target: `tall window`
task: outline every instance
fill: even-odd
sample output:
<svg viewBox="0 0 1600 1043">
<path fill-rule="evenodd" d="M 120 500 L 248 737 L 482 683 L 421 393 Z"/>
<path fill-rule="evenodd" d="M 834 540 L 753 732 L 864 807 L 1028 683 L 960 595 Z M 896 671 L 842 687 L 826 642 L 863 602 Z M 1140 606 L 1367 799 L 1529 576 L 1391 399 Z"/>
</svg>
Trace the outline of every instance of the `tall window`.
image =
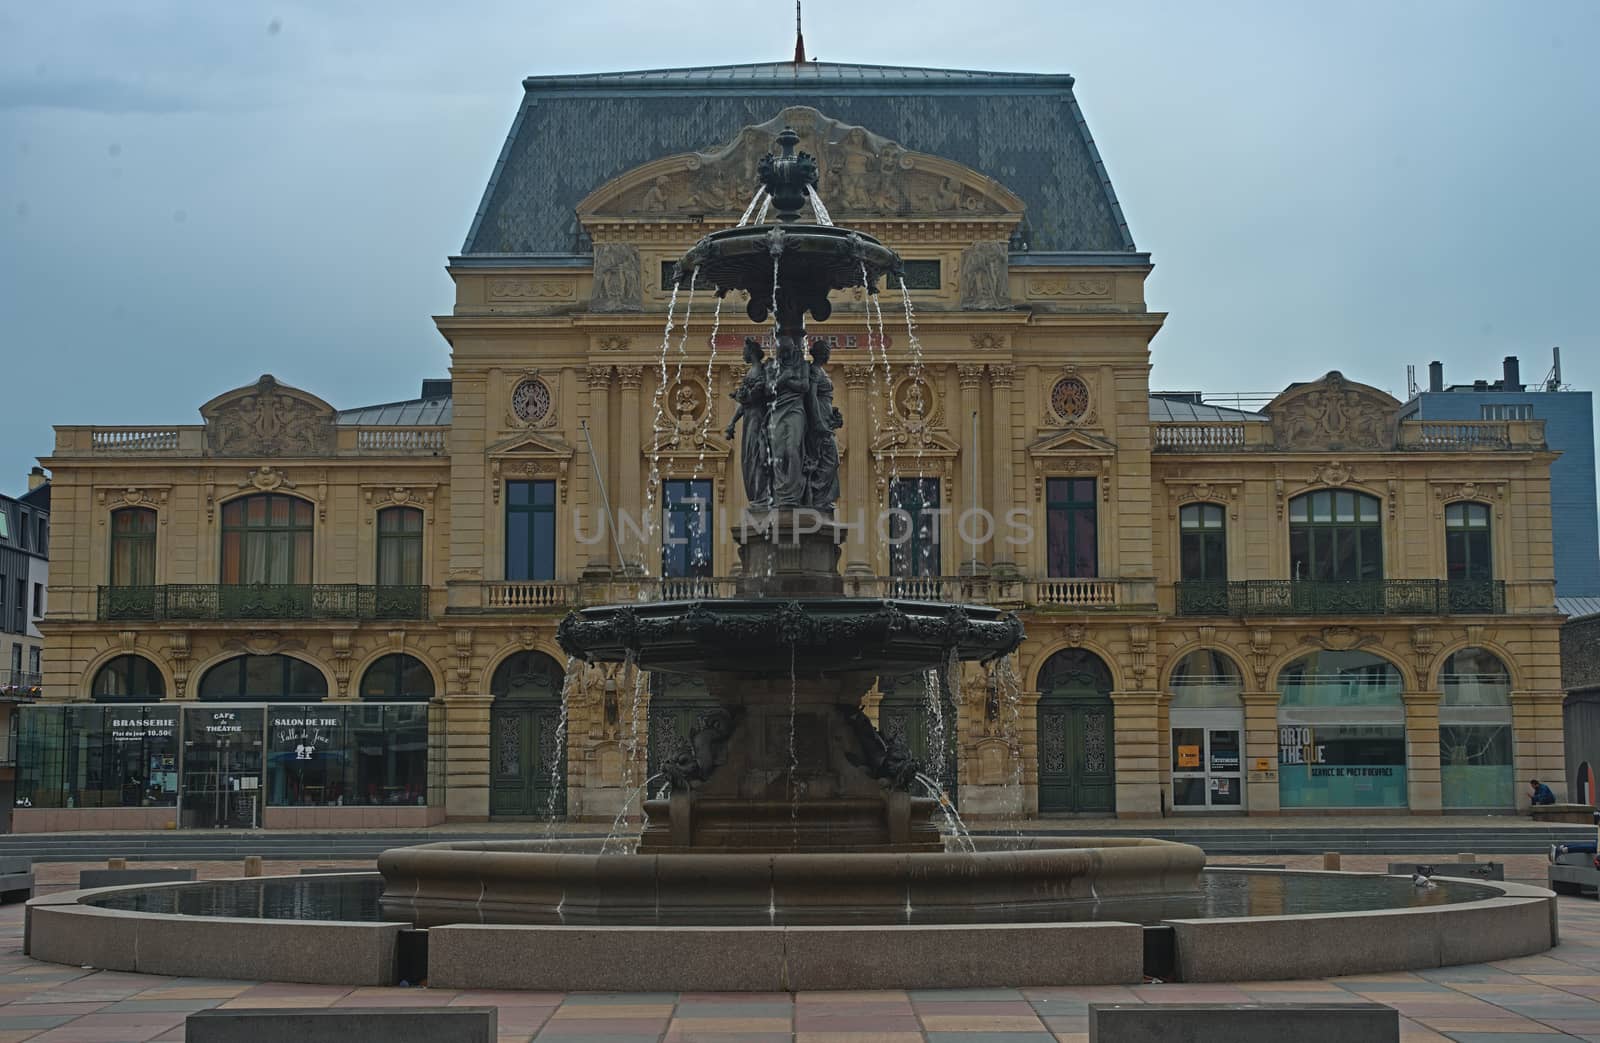
<svg viewBox="0 0 1600 1043">
<path fill-rule="evenodd" d="M 940 550 L 939 525 L 940 491 L 939 478 L 897 478 L 891 487 L 889 503 L 890 575 L 906 577 L 938 576 L 942 568 Z"/>
<path fill-rule="evenodd" d="M 1377 498 L 1349 490 L 1324 490 L 1293 498 L 1289 504 L 1291 579 L 1349 581 L 1382 578 L 1383 572 L 1380 508 Z"/>
<path fill-rule="evenodd" d="M 380 511 L 377 518 L 378 538 L 377 583 L 381 586 L 423 586 L 423 512 L 417 508 L 392 507 Z"/>
<path fill-rule="evenodd" d="M 712 485 L 709 480 L 671 480 L 663 483 L 663 525 L 662 570 L 665 577 L 705 577 L 713 574 L 712 559 L 711 503 Z"/>
<path fill-rule="evenodd" d="M 151 586 L 155 584 L 155 567 L 156 511 L 146 508 L 123 508 L 111 513 L 111 585 L 122 587 Z"/>
<path fill-rule="evenodd" d="M 312 549 L 313 517 L 311 503 L 294 497 L 277 494 L 256 494 L 232 501 L 223 506 L 222 583 L 229 584 L 307 585 L 312 582 Z"/>
<path fill-rule="evenodd" d="M 36 515 L 36 531 L 35 550 L 42 555 L 48 555 L 48 518 L 44 515 Z"/>
<path fill-rule="evenodd" d="M 28 549 L 30 545 L 30 533 L 31 515 L 26 511 L 19 511 L 18 538 L 20 547 L 24 549 Z"/>
<path fill-rule="evenodd" d="M 556 482 L 549 480 L 535 481 L 507 481 L 506 486 L 506 559 L 505 578 L 509 580 L 551 580 L 555 579 Z"/>
<path fill-rule="evenodd" d="M 1452 581 L 1489 580 L 1493 578 L 1492 553 L 1490 539 L 1490 511 L 1488 506 L 1480 503 L 1453 503 L 1445 507 L 1447 566 L 1447 578 Z"/>
<path fill-rule="evenodd" d="M 295 701 L 319 700 L 327 696 L 327 682 L 322 672 L 312 664 L 286 655 L 260 655 L 246 654 L 229 659 L 212 667 L 202 676 L 199 689 L 199 699 L 215 700 L 270 701 L 274 700 Z"/>
<path fill-rule="evenodd" d="M 1184 580 L 1209 580 L 1222 581 L 1227 579 L 1227 563 L 1224 507 L 1214 504 L 1189 504 L 1180 508 L 1180 578 Z"/>
<path fill-rule="evenodd" d="M 1052 478 L 1046 481 L 1047 545 L 1048 575 L 1052 577 L 1093 577 L 1098 575 L 1096 479 Z"/>
</svg>

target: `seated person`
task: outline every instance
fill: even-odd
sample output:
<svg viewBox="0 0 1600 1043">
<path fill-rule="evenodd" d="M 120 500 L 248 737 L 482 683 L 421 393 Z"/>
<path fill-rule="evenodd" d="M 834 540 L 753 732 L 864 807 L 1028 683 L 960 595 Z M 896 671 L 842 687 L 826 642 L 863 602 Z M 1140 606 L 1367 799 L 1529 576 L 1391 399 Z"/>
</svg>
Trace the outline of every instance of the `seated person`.
<svg viewBox="0 0 1600 1043">
<path fill-rule="evenodd" d="M 1535 778 L 1529 781 L 1530 789 L 1530 801 L 1533 806 L 1552 805 L 1556 803 L 1555 796 L 1550 788 Z"/>
</svg>

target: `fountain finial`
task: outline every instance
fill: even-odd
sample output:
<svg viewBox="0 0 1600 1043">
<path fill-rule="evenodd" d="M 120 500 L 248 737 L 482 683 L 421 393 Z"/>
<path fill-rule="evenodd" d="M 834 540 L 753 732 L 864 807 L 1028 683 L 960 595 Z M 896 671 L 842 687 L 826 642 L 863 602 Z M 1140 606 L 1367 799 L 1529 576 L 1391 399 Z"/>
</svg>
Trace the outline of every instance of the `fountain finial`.
<svg viewBox="0 0 1600 1043">
<path fill-rule="evenodd" d="M 759 163 L 758 177 L 767 190 L 777 211 L 777 220 L 781 223 L 792 223 L 798 220 L 800 210 L 807 201 L 807 188 L 817 186 L 819 173 L 816 159 L 806 152 L 795 153 L 794 149 L 801 139 L 791 126 L 786 126 L 775 140 L 781 152 L 775 157 L 770 151 Z"/>
</svg>

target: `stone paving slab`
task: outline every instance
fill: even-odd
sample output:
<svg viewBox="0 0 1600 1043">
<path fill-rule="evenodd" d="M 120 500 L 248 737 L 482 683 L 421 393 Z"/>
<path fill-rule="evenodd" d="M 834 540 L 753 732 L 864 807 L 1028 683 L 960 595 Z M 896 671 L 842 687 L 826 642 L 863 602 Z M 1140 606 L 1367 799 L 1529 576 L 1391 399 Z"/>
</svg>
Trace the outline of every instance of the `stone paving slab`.
<svg viewBox="0 0 1600 1043">
<path fill-rule="evenodd" d="M 1562 945 L 1546 954 L 1482 965 L 1310 981 L 1002 989 L 767 993 L 562 993 L 412 988 L 381 989 L 164 977 L 96 971 L 37 963 L 21 955 L 21 906 L 0 907 L 0 1043 L 138 1043 L 182 1040 L 185 1013 L 204 1008 L 453 1005 L 498 1006 L 501 1041 L 520 1043 L 762 1043 L 1086 1043 L 1088 1003 L 1382 1002 L 1400 1010 L 1403 1043 L 1493 1043 L 1600 1038 L 1600 903 L 1588 898 L 1560 898 Z M 42 891 L 70 889 L 79 867 L 67 864 L 41 865 Z M 1542 857 L 1510 855 L 1508 877 L 1542 881 Z M 192 863 L 201 879 L 238 875 L 237 862 Z M 1377 868 L 1404 855 L 1346 857 L 1347 869 Z M 1320 868 L 1320 858 L 1262 857 L 1298 868 Z M 268 874 L 293 875 L 302 863 L 268 862 Z"/>
</svg>

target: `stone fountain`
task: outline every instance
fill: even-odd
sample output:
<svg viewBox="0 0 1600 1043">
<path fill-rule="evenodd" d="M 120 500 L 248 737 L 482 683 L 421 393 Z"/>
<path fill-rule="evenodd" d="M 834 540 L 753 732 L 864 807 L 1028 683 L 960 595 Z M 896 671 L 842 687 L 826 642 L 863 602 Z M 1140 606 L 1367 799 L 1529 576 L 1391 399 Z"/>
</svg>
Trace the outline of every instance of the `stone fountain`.
<svg viewBox="0 0 1600 1043">
<path fill-rule="evenodd" d="M 1002 850 L 950 850 L 935 822 L 943 797 L 903 746 L 886 738 L 862 711 L 862 699 L 879 675 L 945 668 L 954 661 L 992 661 L 1013 652 L 1025 635 L 1016 615 L 985 606 L 844 595 L 838 563 L 845 528 L 834 519 L 839 463 L 827 343 L 806 344 L 805 318 L 828 319 L 831 291 L 859 287 L 869 294 L 901 268 L 900 256 L 871 236 L 829 224 L 798 221 L 808 200 L 816 210 L 817 165 L 787 127 L 759 169 L 777 221 L 712 232 L 682 256 L 673 275 L 679 286 L 748 294 L 752 322 L 775 321 L 773 357 L 751 338 L 730 433 L 741 423 L 741 468 L 750 508 L 733 528 L 741 565 L 735 597 L 591 607 L 569 613 L 557 632 L 562 647 L 574 658 L 698 676 L 717 705 L 694 722 L 688 749 L 665 768 L 665 795 L 646 800 L 637 853 L 622 855 L 572 841 L 443 844 L 386 852 L 378 864 L 386 880 L 383 915 L 425 926 L 458 922 L 547 923 L 697 923 L 966 922 L 1060 915 L 1063 906 L 1110 898 L 1194 893 L 1205 856 L 1193 847 L 1150 840 L 1007 842 Z"/>
</svg>

